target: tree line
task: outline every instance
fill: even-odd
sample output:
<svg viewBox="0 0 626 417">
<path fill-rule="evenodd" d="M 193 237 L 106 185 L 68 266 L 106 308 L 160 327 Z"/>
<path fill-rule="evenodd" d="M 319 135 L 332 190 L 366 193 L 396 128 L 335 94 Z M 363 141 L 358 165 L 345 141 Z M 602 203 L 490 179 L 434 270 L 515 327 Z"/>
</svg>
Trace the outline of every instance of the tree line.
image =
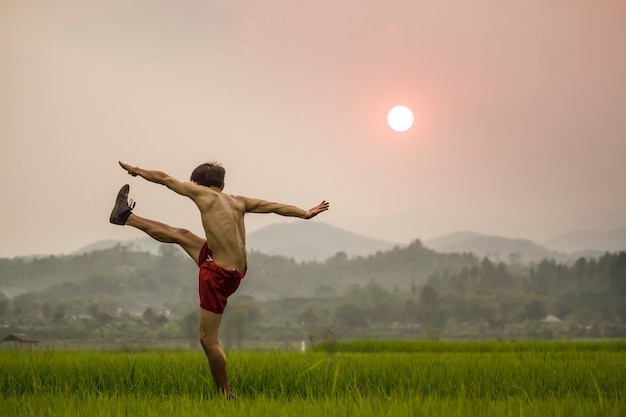
<svg viewBox="0 0 626 417">
<path fill-rule="evenodd" d="M 626 252 L 607 253 L 596 258 L 582 257 L 569 265 L 548 258 L 531 265 L 507 264 L 477 257 L 470 253 L 442 254 L 426 248 L 417 240 L 408 245 L 363 257 L 349 258 L 343 251 L 323 262 L 297 262 L 292 259 L 253 252 L 249 254 L 249 272 L 227 310 L 224 333 L 239 344 L 246 338 L 272 337 L 276 339 L 332 337 L 336 334 L 350 334 L 356 337 L 368 336 L 423 337 L 429 335 L 467 336 L 557 334 L 575 337 L 594 336 L 626 336 Z M 167 337 L 191 337 L 190 323 L 197 308 L 197 268 L 193 261 L 174 246 L 163 244 L 158 255 L 133 251 L 121 244 L 113 248 L 72 256 L 0 259 L 0 322 L 13 327 L 66 328 L 65 336 L 74 334 L 110 337 L 136 332 Z M 551 328 L 537 324 L 549 314 L 566 324 Z"/>
</svg>

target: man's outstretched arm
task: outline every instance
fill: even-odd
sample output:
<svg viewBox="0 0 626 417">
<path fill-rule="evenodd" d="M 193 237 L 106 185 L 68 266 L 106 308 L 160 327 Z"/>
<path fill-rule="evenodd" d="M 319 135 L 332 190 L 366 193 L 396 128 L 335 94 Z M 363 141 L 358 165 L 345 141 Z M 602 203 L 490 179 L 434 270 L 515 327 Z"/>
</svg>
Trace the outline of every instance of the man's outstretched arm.
<svg viewBox="0 0 626 417">
<path fill-rule="evenodd" d="M 193 193 L 193 183 L 188 183 L 182 182 L 162 171 L 148 170 L 133 166 L 119 161 L 120 166 L 133 176 L 139 176 L 151 182 L 164 185 L 179 194 L 186 196 L 191 197 Z"/>
<path fill-rule="evenodd" d="M 310 219 L 329 209 L 329 202 L 323 201 L 319 204 L 308 210 L 305 210 L 295 206 L 251 198 L 246 198 L 246 212 L 255 213 L 274 213 L 283 216 L 292 217 L 296 217 L 304 219 Z"/>
</svg>

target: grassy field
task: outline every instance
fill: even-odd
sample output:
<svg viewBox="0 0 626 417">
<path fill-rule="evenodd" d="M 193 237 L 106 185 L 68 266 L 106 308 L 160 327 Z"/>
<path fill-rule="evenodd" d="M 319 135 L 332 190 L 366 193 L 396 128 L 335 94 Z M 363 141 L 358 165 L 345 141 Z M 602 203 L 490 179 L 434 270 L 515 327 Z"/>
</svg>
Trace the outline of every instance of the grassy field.
<svg viewBox="0 0 626 417">
<path fill-rule="evenodd" d="M 128 352 L 0 350 L 0 416 L 276 416 L 592 416 L 625 416 L 626 409 L 626 342 L 374 342 L 363 341 L 323 347 L 308 353 L 255 351 L 228 353 L 231 383 L 240 400 L 235 402 L 226 400 L 217 395 L 203 354 L 199 352 Z"/>
</svg>

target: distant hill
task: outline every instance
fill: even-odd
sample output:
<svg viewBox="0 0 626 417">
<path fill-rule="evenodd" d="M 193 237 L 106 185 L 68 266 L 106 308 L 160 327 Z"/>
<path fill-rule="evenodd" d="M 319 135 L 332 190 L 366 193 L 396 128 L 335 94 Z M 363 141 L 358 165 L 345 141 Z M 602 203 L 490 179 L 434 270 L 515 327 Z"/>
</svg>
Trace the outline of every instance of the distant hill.
<svg viewBox="0 0 626 417">
<path fill-rule="evenodd" d="M 430 239 L 424 242 L 424 245 L 431 248 L 431 249 L 446 248 L 454 246 L 460 244 L 466 240 L 478 237 L 482 237 L 485 236 L 477 232 L 467 231 L 460 231 L 458 232 L 450 233 L 436 238 Z"/>
<path fill-rule="evenodd" d="M 130 240 L 116 240 L 110 239 L 97 241 L 82 247 L 72 253 L 72 255 L 78 255 L 98 250 L 104 250 L 112 248 L 117 245 L 128 246 L 131 250 L 139 252 L 149 252 L 153 254 L 159 254 L 159 247 L 163 244 L 148 237 Z"/>
<path fill-rule="evenodd" d="M 254 250 L 269 255 L 281 255 L 299 261 L 309 261 L 313 260 L 324 261 L 340 252 L 344 252 L 350 257 L 371 255 L 379 251 L 386 251 L 398 245 L 397 244 L 363 236 L 337 228 L 321 222 L 311 221 L 301 222 L 280 223 L 268 226 L 249 234 L 247 238 L 247 245 L 249 250 Z"/>
<path fill-rule="evenodd" d="M 247 247 L 249 251 L 255 251 L 269 255 L 279 255 L 299 261 L 324 261 L 341 251 L 345 252 L 348 257 L 366 256 L 393 248 L 397 244 L 362 236 L 317 221 L 295 222 L 274 224 L 248 234 L 247 239 Z M 109 249 L 117 245 L 129 246 L 131 250 L 141 252 L 159 253 L 159 247 L 163 244 L 148 237 L 131 240 L 102 240 L 85 246 L 72 253 L 81 254 L 97 250 Z"/>
<path fill-rule="evenodd" d="M 424 242 L 424 246 L 443 253 L 461 253 L 468 252 L 480 257 L 486 257 L 495 261 L 522 263 L 538 262 L 545 258 L 553 259 L 560 262 L 567 262 L 572 260 L 572 255 L 548 249 L 529 240 L 523 239 L 513 239 L 504 237 L 492 236 L 488 236 L 473 232 L 457 232 L 433 239 Z"/>
<path fill-rule="evenodd" d="M 605 252 L 605 251 L 612 252 L 626 250 L 626 227 L 606 232 L 587 230 L 574 231 L 562 234 L 541 243 L 551 249 L 570 253 L 587 251 L 591 250 Z"/>
</svg>

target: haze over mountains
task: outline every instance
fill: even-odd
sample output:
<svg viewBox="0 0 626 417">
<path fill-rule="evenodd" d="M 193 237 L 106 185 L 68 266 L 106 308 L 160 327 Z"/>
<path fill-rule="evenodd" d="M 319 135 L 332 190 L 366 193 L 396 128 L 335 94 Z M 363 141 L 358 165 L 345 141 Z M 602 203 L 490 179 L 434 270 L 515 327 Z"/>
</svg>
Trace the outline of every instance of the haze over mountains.
<svg viewBox="0 0 626 417">
<path fill-rule="evenodd" d="M 488 257 L 493 260 L 508 263 L 524 263 L 536 262 L 547 258 L 562 262 L 572 261 L 581 256 L 597 256 L 605 252 L 612 252 L 626 250 L 626 227 L 608 232 L 588 231 L 573 231 L 539 243 L 526 239 L 515 239 L 497 236 L 490 236 L 474 232 L 458 232 L 423 241 L 424 246 L 443 253 L 470 252 L 479 257 Z M 269 255 L 281 255 L 299 261 L 324 261 L 340 252 L 345 252 L 348 257 L 367 256 L 380 251 L 384 252 L 402 244 L 366 237 L 320 222 L 291 222 L 270 225 L 249 234 L 247 240 L 249 250 Z M 149 238 L 142 238 L 133 240 L 105 240 L 83 247 L 74 253 L 81 253 L 113 247 L 117 244 L 129 245 L 135 250 L 157 253 L 161 244 Z"/>
<path fill-rule="evenodd" d="M 583 251 L 591 249 L 595 249 L 605 251 L 616 251 L 625 249 L 626 226 L 622 228 L 606 232 L 602 232 L 590 230 L 582 230 L 565 233 L 543 242 L 545 246 L 558 250 L 566 252 L 572 252 Z"/>
<path fill-rule="evenodd" d="M 481 218 L 465 216 L 442 209 L 433 210 L 415 208 L 377 216 L 361 216 L 357 213 L 351 217 L 334 219 L 328 222 L 337 227 L 385 240 L 407 244 L 417 238 L 425 241 L 461 231 L 473 231 L 485 235 L 527 239 L 541 244 L 564 234 L 590 231 L 601 234 L 608 231 L 623 229 L 626 225 L 626 212 L 609 212 L 585 214 L 532 220 L 528 219 L 524 220 L 507 217 L 486 216 Z M 583 247 L 574 250 L 584 250 L 589 248 Z"/>
<path fill-rule="evenodd" d="M 271 225 L 250 234 L 247 239 L 248 248 L 269 255 L 280 255 L 292 257 L 296 260 L 314 260 L 323 261 L 333 256 L 338 252 L 345 252 L 349 257 L 370 255 L 376 252 L 388 250 L 399 244 L 366 237 L 320 222 L 291 222 Z"/>
</svg>

